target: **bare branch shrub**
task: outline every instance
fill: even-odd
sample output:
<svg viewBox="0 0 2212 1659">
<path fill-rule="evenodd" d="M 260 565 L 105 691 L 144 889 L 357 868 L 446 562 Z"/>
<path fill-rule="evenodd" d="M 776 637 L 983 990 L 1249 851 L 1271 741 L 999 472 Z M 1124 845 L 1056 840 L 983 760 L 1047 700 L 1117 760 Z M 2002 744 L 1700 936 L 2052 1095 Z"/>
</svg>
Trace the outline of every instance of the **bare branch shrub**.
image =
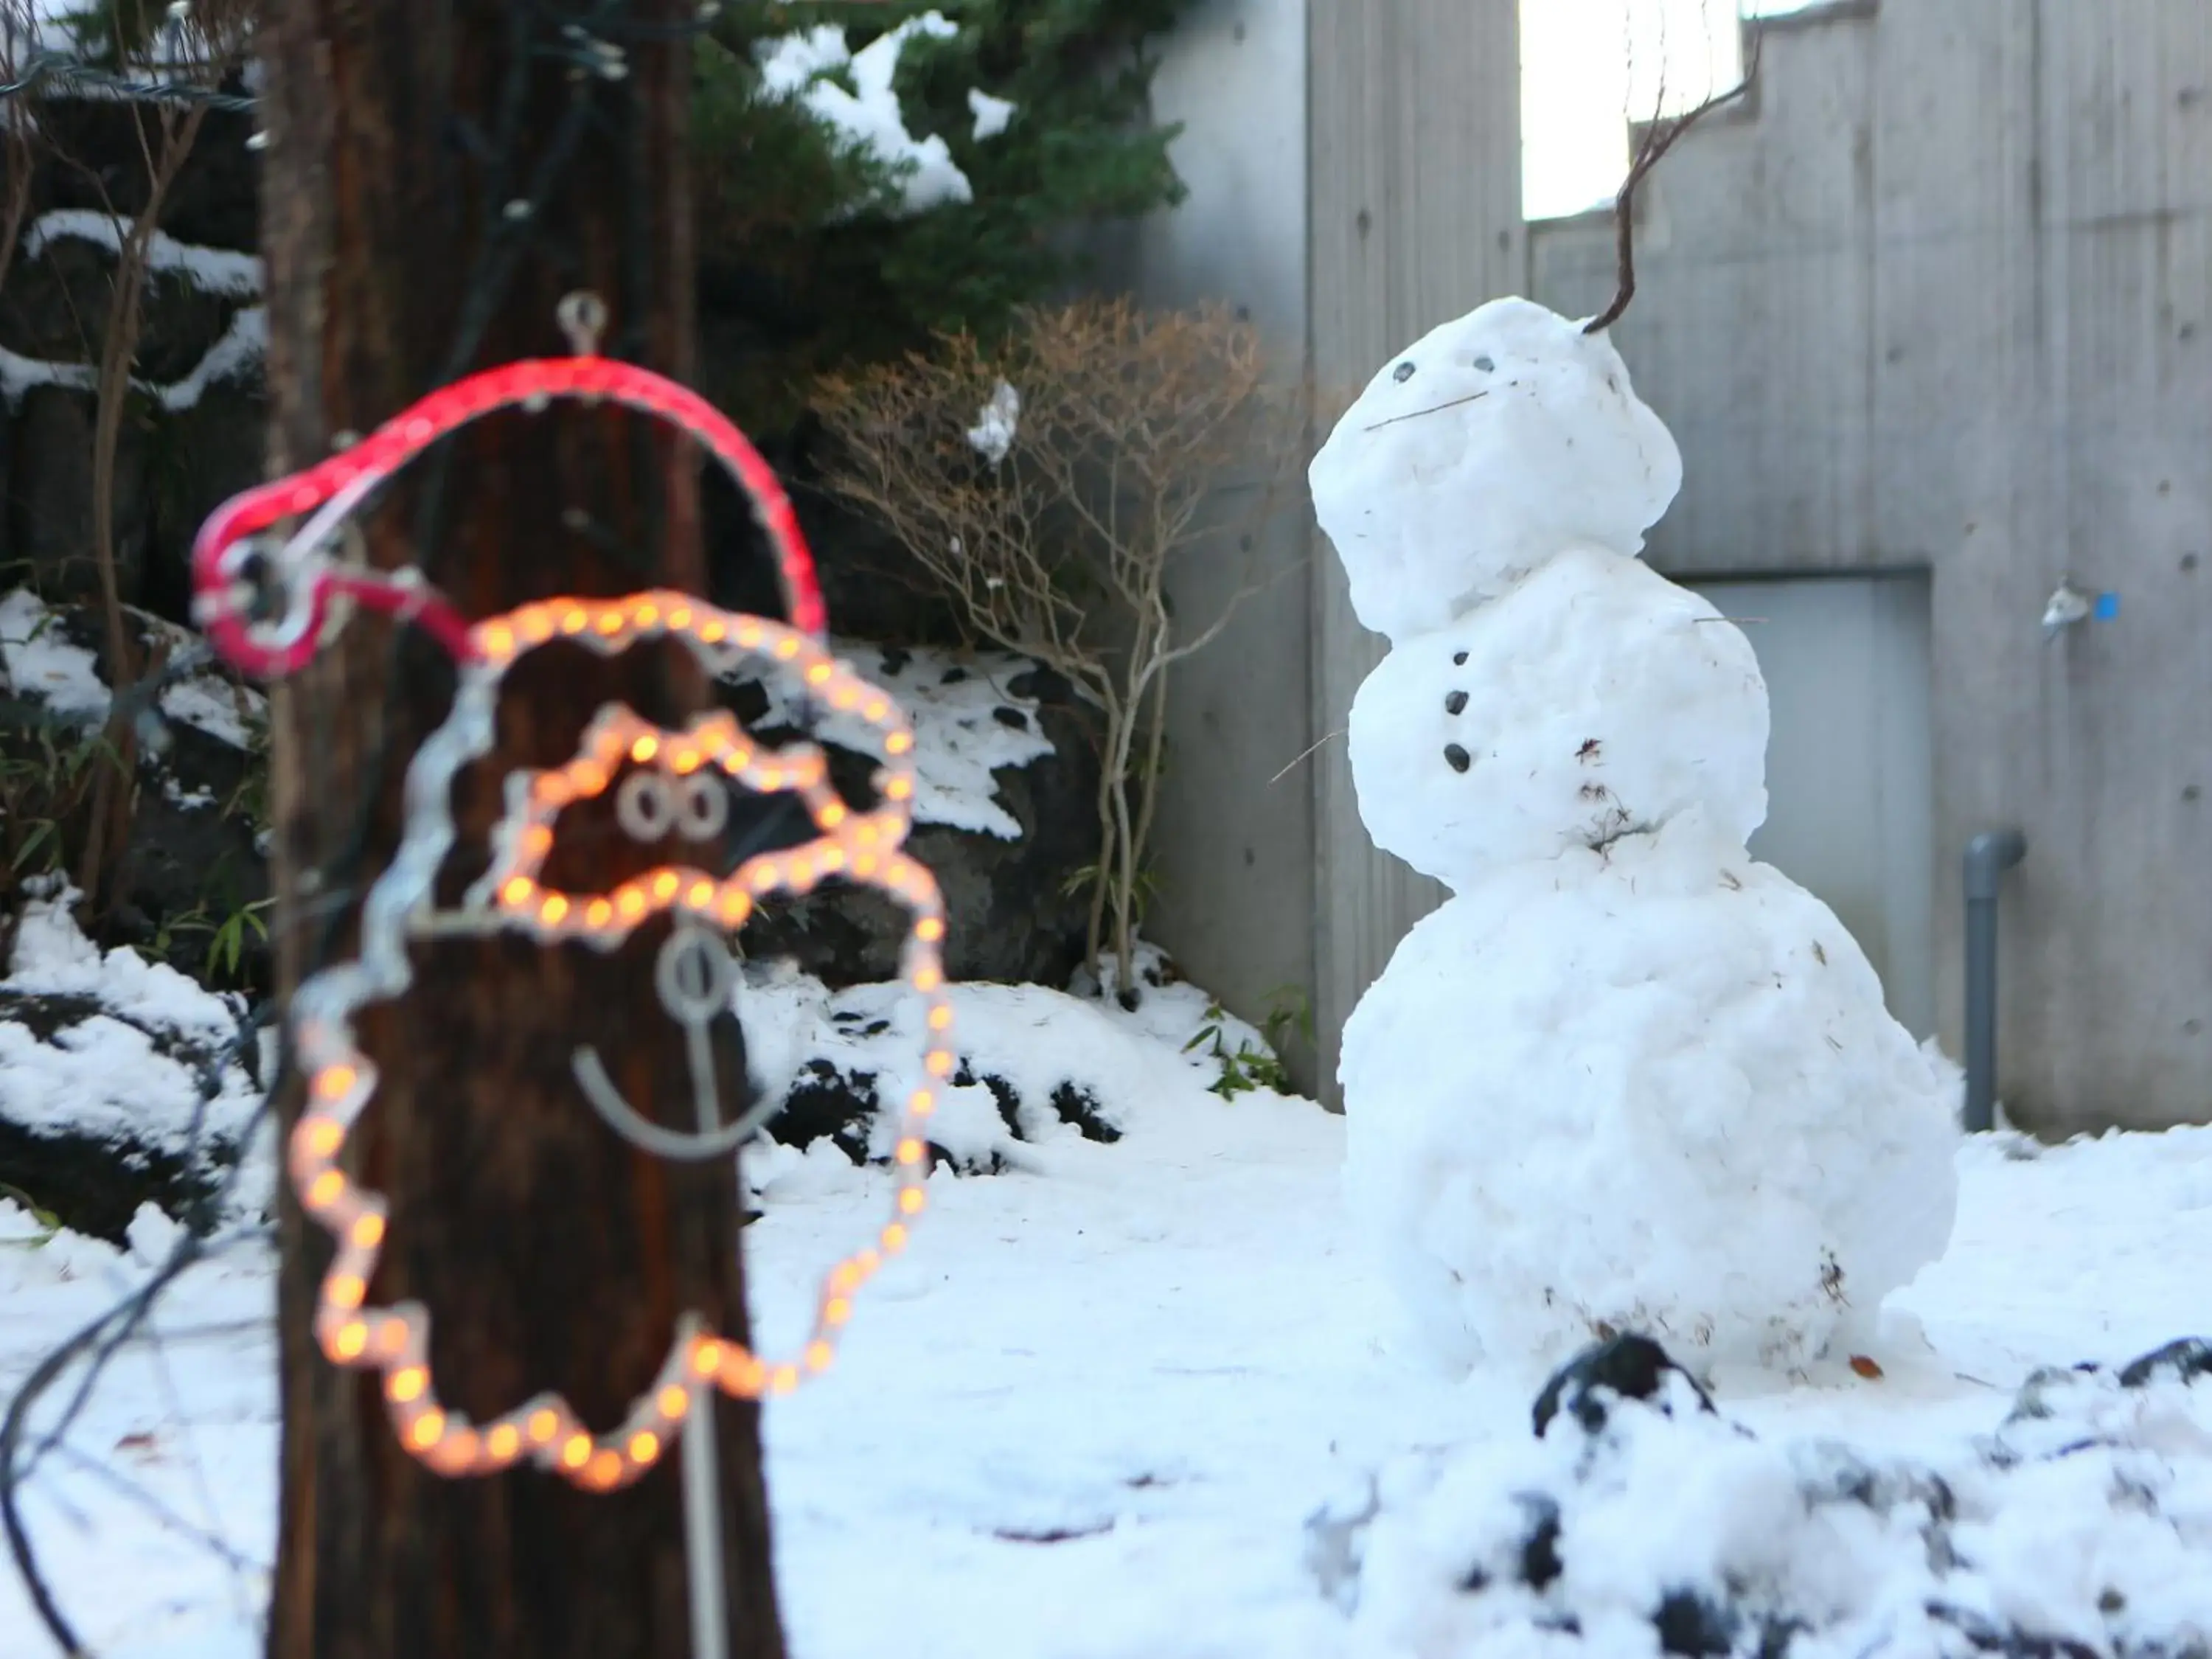
<svg viewBox="0 0 2212 1659">
<path fill-rule="evenodd" d="M 1232 559 L 1249 573 L 1250 540 L 1304 451 L 1306 398 L 1272 380 L 1257 330 L 1220 306 L 1152 313 L 1122 299 L 1094 299 L 1021 313 L 1007 339 L 993 348 L 966 334 L 942 337 L 936 350 L 826 384 L 819 406 L 839 445 L 830 487 L 883 522 L 951 599 L 976 635 L 1060 672 L 1102 711 L 1104 730 L 1087 957 L 1095 976 L 1109 933 L 1123 1000 L 1133 1003 L 1133 950 L 1164 757 L 1170 670 L 1218 638 L 1253 586 L 1248 580 L 1208 615 L 1177 611 L 1178 574 L 1200 561 Z"/>
</svg>

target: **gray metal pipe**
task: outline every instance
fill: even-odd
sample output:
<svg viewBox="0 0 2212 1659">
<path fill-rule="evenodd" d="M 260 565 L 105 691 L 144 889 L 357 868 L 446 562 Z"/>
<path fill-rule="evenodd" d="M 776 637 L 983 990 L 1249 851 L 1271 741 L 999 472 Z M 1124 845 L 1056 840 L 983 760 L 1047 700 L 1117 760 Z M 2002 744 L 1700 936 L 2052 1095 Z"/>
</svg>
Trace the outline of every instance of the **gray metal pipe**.
<svg viewBox="0 0 2212 1659">
<path fill-rule="evenodd" d="M 1970 1133 L 1992 1130 L 1996 1095 L 1997 1001 L 1997 904 L 2002 873 L 2021 861 L 2027 852 L 2027 838 L 2016 829 L 1978 834 L 1967 845 L 1963 860 L 1966 902 L 1966 1093 L 1963 1127 Z"/>
</svg>

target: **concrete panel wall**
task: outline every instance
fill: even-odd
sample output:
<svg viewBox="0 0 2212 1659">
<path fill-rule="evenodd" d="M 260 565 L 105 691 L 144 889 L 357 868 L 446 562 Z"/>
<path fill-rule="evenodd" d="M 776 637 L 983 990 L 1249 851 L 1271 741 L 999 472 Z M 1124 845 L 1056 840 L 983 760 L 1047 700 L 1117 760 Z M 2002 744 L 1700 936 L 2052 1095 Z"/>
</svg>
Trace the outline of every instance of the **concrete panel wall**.
<svg viewBox="0 0 2212 1659">
<path fill-rule="evenodd" d="M 1660 568 L 1707 574 L 1925 568 L 1932 577 L 1938 1029 L 1955 1049 L 1961 1012 L 1959 851 L 1978 830 L 2017 824 L 2032 848 L 2006 895 L 2001 1088 L 2015 1120 L 2051 1129 L 2212 1118 L 2212 7 L 2189 0 L 1885 0 L 1869 15 L 1812 15 L 1769 35 L 1762 88 L 1747 112 L 1692 133 L 1655 176 L 1639 236 L 1640 294 L 1618 334 L 1638 386 L 1680 440 L 1688 481 L 1651 550 Z M 1595 221 L 1540 226 L 1529 240 L 1529 290 L 1563 310 L 1594 310 L 1613 283 L 1608 228 Z M 2047 596 L 2067 574 L 2121 595 L 2121 615 L 2046 643 L 2036 626 Z"/>
<path fill-rule="evenodd" d="M 1310 336 L 1312 368 L 1333 414 L 1395 352 L 1431 327 L 1517 286 L 1526 258 L 1520 207 L 1516 0 L 1310 0 Z M 1353 618 L 1340 568 L 1319 532 L 1314 532 L 1315 736 L 1331 734 L 1309 765 L 1318 822 L 1316 912 L 1322 1084 L 1334 1098 L 1336 1036 L 1357 998 L 1381 971 L 1400 937 L 1441 895 L 1436 884 L 1373 848 L 1358 819 L 1341 732 L 1356 688 L 1381 656 L 1381 643 Z"/>
<path fill-rule="evenodd" d="M 1256 585 L 1222 638 L 1175 672 L 1170 706 L 1170 751 L 1155 839 L 1161 896 L 1146 931 L 1236 1012 L 1258 1022 L 1282 987 L 1310 999 L 1316 977 L 1311 900 L 1315 855 L 1313 798 L 1299 774 L 1270 781 L 1312 742 L 1311 646 L 1304 495 L 1294 488 L 1247 562 L 1221 561 L 1186 573 L 1174 596 L 1180 615 L 1208 618 L 1243 587 Z M 1172 307 L 1214 299 L 1242 307 L 1261 325 L 1288 376 L 1303 373 L 1307 337 L 1304 0 L 1209 0 L 1188 17 L 1167 51 L 1154 84 L 1154 117 L 1185 127 L 1172 152 L 1189 198 L 1146 225 L 1124 276 L 1149 303 Z M 1234 482 L 1224 489 L 1223 512 L 1249 511 L 1252 488 Z M 1311 1087 L 1312 1055 L 1293 1054 L 1293 1073 Z"/>
</svg>

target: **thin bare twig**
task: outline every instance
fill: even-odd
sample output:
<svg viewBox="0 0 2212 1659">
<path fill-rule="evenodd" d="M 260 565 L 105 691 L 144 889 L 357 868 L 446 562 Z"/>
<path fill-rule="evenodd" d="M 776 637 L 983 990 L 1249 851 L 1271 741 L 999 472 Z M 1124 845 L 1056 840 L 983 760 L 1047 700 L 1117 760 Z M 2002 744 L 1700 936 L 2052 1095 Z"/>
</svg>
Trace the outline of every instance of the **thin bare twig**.
<svg viewBox="0 0 2212 1659">
<path fill-rule="evenodd" d="M 1684 134 L 1709 113 L 1744 99 L 1753 88 L 1759 64 L 1765 32 L 1755 26 L 1748 26 L 1750 49 L 1743 76 L 1734 88 L 1711 97 L 1681 115 L 1670 118 L 1656 115 L 1646 127 L 1636 156 L 1615 199 L 1618 286 L 1611 304 L 1583 327 L 1585 335 L 1606 331 L 1626 313 L 1636 292 L 1633 240 L 1633 204 L 1638 186 Z"/>
</svg>

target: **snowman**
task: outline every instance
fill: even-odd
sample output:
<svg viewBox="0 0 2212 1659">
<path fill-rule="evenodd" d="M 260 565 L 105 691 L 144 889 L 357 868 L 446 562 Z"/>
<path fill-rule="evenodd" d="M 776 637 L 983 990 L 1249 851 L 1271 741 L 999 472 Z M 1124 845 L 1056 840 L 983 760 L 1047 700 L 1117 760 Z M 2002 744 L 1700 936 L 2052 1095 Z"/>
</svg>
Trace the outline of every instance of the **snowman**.
<svg viewBox="0 0 2212 1659">
<path fill-rule="evenodd" d="M 1657 1337 L 1704 1370 L 1736 1363 L 1796 1371 L 1826 1352 L 1865 1352 L 1881 1300 L 1944 1250 L 1954 1216 L 1954 1079 L 1887 1014 L 1875 971 L 1828 908 L 1745 850 L 1765 812 L 1766 688 L 1741 631 L 1636 556 L 1680 484 L 1680 456 L 1608 339 L 1526 300 L 1504 299 L 1434 331 L 1382 369 L 1334 431 L 1310 471 L 1316 515 L 1346 568 L 1355 613 L 1393 647 L 1357 694 L 1347 729 L 1358 810 L 1375 843 L 1452 890 L 1407 936 L 1346 1024 L 1339 1073 L 1348 1119 L 1347 1201 L 1387 1258 L 1413 1328 L 1447 1364 L 1550 1364 L 1594 1337 L 1631 1328 Z"/>
</svg>

